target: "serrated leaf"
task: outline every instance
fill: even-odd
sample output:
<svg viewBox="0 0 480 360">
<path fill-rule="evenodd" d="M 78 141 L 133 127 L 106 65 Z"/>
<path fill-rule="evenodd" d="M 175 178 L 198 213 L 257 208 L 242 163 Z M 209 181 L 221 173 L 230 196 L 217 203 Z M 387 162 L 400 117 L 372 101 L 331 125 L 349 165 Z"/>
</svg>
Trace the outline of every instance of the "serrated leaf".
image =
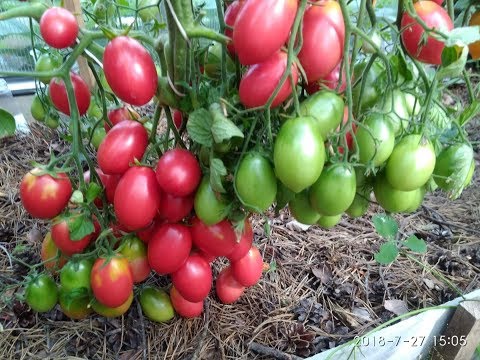
<svg viewBox="0 0 480 360">
<path fill-rule="evenodd" d="M 222 160 L 218 158 L 211 158 L 210 163 L 210 185 L 215 192 L 225 193 L 226 191 L 223 186 L 223 178 L 227 175 L 227 171 Z"/>
<path fill-rule="evenodd" d="M 424 240 L 418 238 L 414 235 L 412 235 L 406 239 L 403 243 L 403 245 L 410 249 L 411 251 L 419 253 L 426 253 L 427 251 L 427 246 Z"/>
<path fill-rule="evenodd" d="M 378 234 L 388 240 L 393 240 L 396 236 L 398 232 L 398 225 L 395 219 L 390 216 L 386 214 L 375 214 L 372 219 L 376 230 Z"/>
<path fill-rule="evenodd" d="M 445 46 L 449 47 L 460 44 L 467 45 L 475 42 L 480 40 L 480 26 L 469 26 L 467 27 L 457 27 L 452 30 L 448 33 L 448 37 L 445 41 Z"/>
<path fill-rule="evenodd" d="M 221 143 L 225 140 L 228 140 L 234 137 L 244 138 L 244 135 L 240 129 L 229 119 L 224 116 L 221 111 L 220 105 L 216 104 L 212 104 L 210 107 L 210 112 L 213 117 L 213 122 L 211 130 L 215 143 Z"/>
<path fill-rule="evenodd" d="M 480 101 L 476 100 L 474 100 L 469 106 L 465 108 L 458 118 L 457 121 L 458 122 L 460 126 L 462 126 L 468 122 L 480 113 Z"/>
<path fill-rule="evenodd" d="M 395 260 L 398 255 L 398 249 L 394 242 L 388 242 L 381 245 L 379 252 L 374 254 L 374 257 L 377 262 L 381 264 L 387 264 L 391 263 Z"/>
<path fill-rule="evenodd" d="M 441 106 L 437 103 L 433 102 L 428 113 L 428 118 L 425 129 L 425 135 L 430 136 L 428 137 L 433 137 L 437 136 L 441 134 L 451 126 L 451 119 Z"/>
<path fill-rule="evenodd" d="M 458 51 L 453 47 L 445 47 L 442 53 L 442 65 L 437 73 L 437 77 L 440 81 L 445 78 L 456 77 L 460 75 L 464 69 L 467 61 L 468 53 L 468 47 L 464 46 L 462 49 L 460 54 L 456 56 L 456 61 L 451 58 L 453 53 L 452 48 L 456 52 Z M 444 60 L 444 53 L 445 55 L 445 63 Z"/>
<path fill-rule="evenodd" d="M 187 123 L 187 131 L 191 139 L 197 143 L 209 147 L 211 147 L 213 143 L 213 138 L 211 130 L 213 119 L 209 111 L 205 109 L 201 108 L 196 110 L 189 115 L 189 119 Z"/>
<path fill-rule="evenodd" d="M 87 203 L 91 203 L 92 202 L 100 195 L 102 191 L 102 187 L 96 183 L 94 182 L 90 182 L 88 185 L 86 193 L 86 199 Z"/>
<path fill-rule="evenodd" d="M 86 236 L 93 233 L 95 229 L 92 220 L 84 215 L 80 215 L 71 218 L 68 223 L 70 238 L 72 241 L 76 241 L 80 240 Z"/>
<path fill-rule="evenodd" d="M 16 125 L 14 116 L 7 111 L 1 108 L 0 109 L 0 139 L 4 137 L 15 135 Z"/>
</svg>

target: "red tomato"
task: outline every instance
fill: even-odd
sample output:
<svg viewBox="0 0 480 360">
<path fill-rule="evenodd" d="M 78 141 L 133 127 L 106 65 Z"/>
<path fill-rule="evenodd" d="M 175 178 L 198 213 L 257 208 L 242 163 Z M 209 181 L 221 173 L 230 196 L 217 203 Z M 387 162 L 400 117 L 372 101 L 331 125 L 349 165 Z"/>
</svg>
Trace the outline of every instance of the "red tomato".
<svg viewBox="0 0 480 360">
<path fill-rule="evenodd" d="M 192 239 L 190 230 L 187 226 L 179 224 L 164 224 L 157 229 L 154 233 L 148 244 L 148 261 L 153 270 L 160 274 L 170 274 L 180 269 L 187 259 L 190 253 L 192 245 Z"/>
<path fill-rule="evenodd" d="M 286 69 L 287 61 L 287 53 L 279 51 L 263 62 L 249 67 L 248 71 L 244 74 L 240 82 L 239 90 L 240 100 L 245 107 L 250 108 L 262 106 L 266 104 L 269 98 L 273 93 L 284 73 Z M 278 106 L 290 96 L 292 89 L 290 80 L 288 78 L 273 101 L 271 107 L 273 108 Z M 292 64 L 292 74 L 295 85 L 298 81 L 298 72 L 296 66 Z"/>
<path fill-rule="evenodd" d="M 163 221 L 154 220 L 146 227 L 140 230 L 136 231 L 137 236 L 146 244 L 148 244 L 152 237 L 154 233 L 163 223 Z"/>
<path fill-rule="evenodd" d="M 165 152 L 160 158 L 156 168 L 156 175 L 158 183 L 163 191 L 172 195 L 180 197 L 187 196 L 193 193 L 197 187 L 201 179 L 201 171 L 199 163 L 193 154 L 189 151 L 184 149 L 177 148 Z"/>
<path fill-rule="evenodd" d="M 94 263 L 91 273 L 91 288 L 96 299 L 103 305 L 114 308 L 119 307 L 127 301 L 133 289 L 133 276 L 127 259 L 122 257 L 114 257 L 109 259 L 99 258 Z"/>
<path fill-rule="evenodd" d="M 445 44 L 429 35 L 425 43 L 425 33 L 424 28 L 405 12 L 402 17 L 401 26 L 403 30 L 401 37 L 406 50 L 414 58 L 424 63 L 441 65 L 441 55 Z M 426 26 L 445 32 L 447 32 L 453 29 L 453 23 L 445 9 L 433 1 L 420 1 L 414 4 L 414 8 L 419 18 L 425 22 Z"/>
<path fill-rule="evenodd" d="M 133 278 L 134 283 L 138 283 L 143 281 L 149 277 L 151 270 L 147 257 L 147 248 L 145 244 L 139 238 L 134 236 L 130 236 L 122 241 L 120 248 L 120 253 L 125 256 L 129 263 Z"/>
<path fill-rule="evenodd" d="M 41 258 L 42 262 L 47 270 L 54 272 L 61 269 L 66 263 L 67 259 L 64 254 L 60 251 L 53 241 L 51 236 L 51 232 L 48 232 L 45 237 L 42 243 L 41 250 Z M 56 260 L 57 254 L 60 254 L 60 257 Z"/>
<path fill-rule="evenodd" d="M 113 126 L 125 120 L 136 120 L 140 119 L 140 115 L 134 110 L 129 107 L 123 106 L 118 108 L 109 110 L 107 115 L 109 119 Z M 104 126 L 107 133 L 111 128 L 109 124 L 105 122 Z"/>
<path fill-rule="evenodd" d="M 245 256 L 248 252 L 252 245 L 253 241 L 253 232 L 252 227 L 250 222 L 247 218 L 244 223 L 244 228 L 239 242 L 235 244 L 234 249 L 227 257 L 231 263 L 239 260 Z"/>
<path fill-rule="evenodd" d="M 100 178 L 101 182 L 104 188 L 106 198 L 109 203 L 113 203 L 115 191 L 117 186 L 120 179 L 120 175 L 110 175 L 106 174 L 99 168 L 94 168 Z M 90 181 L 90 170 L 87 170 L 84 174 L 84 181 L 89 184 Z M 94 202 L 97 207 L 101 207 L 102 205 L 101 199 L 97 198 Z"/>
<path fill-rule="evenodd" d="M 183 116 L 181 111 L 175 109 L 173 112 L 173 120 L 176 128 L 179 129 L 180 129 L 183 121 Z"/>
<path fill-rule="evenodd" d="M 258 249 L 253 245 L 246 255 L 238 261 L 232 262 L 231 266 L 233 275 L 237 281 L 241 284 L 246 287 L 255 285 L 261 277 L 263 269 L 263 260 L 261 255 Z"/>
<path fill-rule="evenodd" d="M 135 159 L 141 160 L 144 154 L 148 144 L 148 134 L 145 128 L 140 123 L 133 121 L 122 121 L 111 129 L 105 137 L 98 150 L 97 154 L 97 158 L 99 166 L 105 174 L 122 174 L 126 172 Z"/>
<path fill-rule="evenodd" d="M 319 5 L 312 5 L 306 10 L 304 15 L 302 32 L 303 36 L 303 44 L 300 52 L 298 58 L 305 71 L 309 83 L 313 82 L 326 77 L 331 73 L 340 62 L 343 55 L 343 47 L 345 39 L 345 30 L 343 17 L 340 6 L 336 1 L 330 0 L 319 2 Z"/>
<path fill-rule="evenodd" d="M 224 20 L 226 25 L 233 28 L 239 12 L 244 3 L 244 0 L 236 0 L 230 4 L 227 8 L 224 15 Z M 227 49 L 231 56 L 234 57 L 236 53 L 235 50 L 233 39 L 233 29 L 225 28 L 225 35 L 232 39 L 227 45 Z"/>
<path fill-rule="evenodd" d="M 192 230 L 192 240 L 196 247 L 208 254 L 216 256 L 226 256 L 232 252 L 236 244 L 236 235 L 231 223 L 227 220 L 223 220 L 216 224 L 209 226 L 203 223 L 198 217 L 194 217 L 192 223 L 191 232 Z"/>
<path fill-rule="evenodd" d="M 118 36 L 109 42 L 105 49 L 103 59 L 104 71 L 106 79 L 112 90 L 119 98 L 127 103 L 138 106 L 146 105 L 155 94 L 157 87 L 158 77 L 155 65 L 149 52 L 135 39 L 125 36 Z"/>
<path fill-rule="evenodd" d="M 352 131 L 347 132 L 345 136 L 346 141 L 349 151 L 353 150 L 354 146 L 353 135 L 354 134 L 356 133 L 357 127 L 355 123 L 352 123 L 351 126 L 352 127 Z M 345 125 L 348 121 L 348 107 L 346 106 L 344 107 L 343 124 Z M 343 146 L 339 146 L 338 149 L 339 153 L 343 154 L 344 152 Z M 337 131 L 341 130 L 338 126 Z"/>
<path fill-rule="evenodd" d="M 49 94 L 53 104 L 59 111 L 67 115 L 70 115 L 70 108 L 66 88 L 63 80 L 59 78 L 51 78 L 49 85 Z M 84 115 L 87 111 L 90 105 L 90 100 L 91 96 L 89 88 L 83 79 L 78 75 L 74 73 L 70 73 L 70 77 L 74 91 L 77 106 L 80 116 Z"/>
<path fill-rule="evenodd" d="M 169 222 L 173 223 L 181 221 L 185 217 L 190 213 L 193 207 L 194 201 L 194 196 L 192 195 L 184 197 L 177 197 L 167 193 L 160 191 L 160 204 L 158 210 L 158 215 Z"/>
<path fill-rule="evenodd" d="M 117 220 L 131 230 L 137 230 L 147 227 L 152 221 L 157 213 L 159 205 L 160 196 L 154 170 L 148 167 L 132 167 L 121 178 L 116 189 L 114 199 L 114 209 Z"/>
<path fill-rule="evenodd" d="M 56 179 L 47 174 L 38 175 L 42 170 L 34 168 L 24 176 L 20 184 L 20 196 L 23 206 L 31 216 L 43 219 L 50 219 L 60 214 L 67 205 L 72 193 L 72 187 L 69 177 L 64 173 L 58 173 Z"/>
<path fill-rule="evenodd" d="M 247 0 L 240 10 L 235 20 L 233 34 L 233 41 L 235 45 L 235 50 L 241 63 L 244 65 L 258 64 L 267 60 L 283 46 L 289 35 L 296 13 L 298 6 L 298 0 Z"/>
<path fill-rule="evenodd" d="M 212 285 L 212 272 L 209 264 L 201 255 L 195 254 L 191 254 L 187 259 L 183 265 L 178 270 L 172 274 L 172 284 L 185 299 L 191 302 L 198 302 L 202 301 L 207 297 Z"/>
<path fill-rule="evenodd" d="M 81 253 L 90 243 L 93 238 L 94 233 L 89 234 L 79 240 L 71 240 L 67 221 L 73 221 L 73 219 L 62 219 L 52 225 L 51 231 L 52 239 L 55 244 L 61 251 L 63 253 L 70 256 L 77 253 Z"/>
<path fill-rule="evenodd" d="M 171 302 L 176 312 L 181 316 L 187 318 L 194 318 L 200 316 L 203 311 L 203 307 L 204 305 L 203 300 L 199 302 L 191 302 L 187 300 L 172 286 L 170 292 L 170 296 Z"/>
<path fill-rule="evenodd" d="M 233 275 L 231 266 L 228 266 L 221 271 L 216 280 L 216 292 L 218 297 L 223 304 L 231 304 L 237 301 L 243 293 L 246 288 L 236 280 Z"/>
<path fill-rule="evenodd" d="M 332 90 L 336 90 L 340 80 L 340 68 L 343 66 L 341 61 L 328 75 L 323 78 L 318 80 L 318 81 L 307 84 L 306 90 L 309 94 L 313 94 L 321 89 L 325 86 Z M 346 88 L 346 77 L 345 70 L 343 67 L 342 74 L 341 83 L 337 91 L 339 93 L 343 93 Z"/>
<path fill-rule="evenodd" d="M 212 264 L 217 258 L 216 256 L 209 254 L 197 248 L 193 248 L 191 254 L 196 253 L 194 254 L 198 254 L 201 256 L 210 264 Z"/>
<path fill-rule="evenodd" d="M 79 30 L 79 26 L 74 15 L 66 9 L 59 7 L 53 7 L 46 10 L 41 17 L 39 22 L 40 28 L 40 32 L 43 38 L 48 45 L 54 48 L 61 49 L 65 48 L 74 44 Z"/>
</svg>

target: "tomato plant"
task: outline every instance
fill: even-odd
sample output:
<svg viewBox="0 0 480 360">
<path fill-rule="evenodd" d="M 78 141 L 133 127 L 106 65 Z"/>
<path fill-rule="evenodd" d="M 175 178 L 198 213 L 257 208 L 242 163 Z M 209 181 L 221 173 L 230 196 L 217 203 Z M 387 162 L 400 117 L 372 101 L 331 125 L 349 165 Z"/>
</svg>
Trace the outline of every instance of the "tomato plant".
<svg viewBox="0 0 480 360">
<path fill-rule="evenodd" d="M 69 224 L 75 221 L 74 216 L 69 218 L 58 218 L 53 224 L 51 228 L 51 235 L 53 241 L 60 251 L 66 255 L 70 256 L 74 254 L 83 252 L 84 249 L 89 245 L 93 238 L 94 233 L 87 234 L 79 239 L 72 239 L 69 228 Z"/>
<path fill-rule="evenodd" d="M 187 300 L 176 290 L 174 286 L 172 286 L 170 292 L 170 296 L 171 302 L 176 312 L 181 316 L 187 318 L 194 318 L 200 316 L 203 311 L 204 304 L 203 301 L 197 302 L 191 302 Z"/>
<path fill-rule="evenodd" d="M 63 313 L 70 318 L 78 320 L 86 318 L 90 314 L 92 313 L 92 308 L 90 305 L 90 297 L 84 293 L 80 294 L 72 292 L 68 292 L 60 288 L 58 295 L 58 302 Z"/>
<path fill-rule="evenodd" d="M 261 255 L 258 249 L 254 246 L 252 246 L 245 256 L 238 260 L 231 263 L 232 273 L 234 279 L 238 281 L 242 285 L 246 287 L 252 286 L 256 284 L 261 277 L 263 269 L 263 260 Z"/>
<path fill-rule="evenodd" d="M 47 232 L 42 242 L 41 251 L 41 259 L 46 269 L 54 272 L 61 269 L 67 262 L 67 258 L 61 252 L 55 244 L 52 239 L 51 232 Z"/>
<path fill-rule="evenodd" d="M 192 253 L 178 270 L 172 274 L 172 284 L 182 296 L 182 297 L 191 302 L 200 302 L 204 300 L 210 291 L 212 284 L 212 271 L 208 262 L 200 255 Z M 195 283 L 195 287 L 191 285 Z"/>
<path fill-rule="evenodd" d="M 70 105 L 65 84 L 63 80 L 58 78 L 51 78 L 49 85 L 49 93 L 52 103 L 58 110 L 67 115 L 70 115 Z M 90 100 L 91 96 L 87 85 L 83 79 L 78 75 L 72 72 L 70 76 L 77 105 L 78 110 L 80 115 L 84 115 L 87 111 L 90 105 Z"/>
<path fill-rule="evenodd" d="M 314 209 L 312 207 L 310 203 L 308 191 L 305 190 L 301 192 L 294 195 L 296 196 L 288 203 L 290 211 L 292 215 L 298 222 L 309 225 L 315 224 L 319 220 L 321 215 Z"/>
<path fill-rule="evenodd" d="M 138 237 L 130 236 L 124 239 L 123 238 L 120 248 L 120 253 L 125 256 L 129 263 L 133 278 L 134 283 L 138 283 L 143 281 L 147 279 L 151 271 L 151 268 L 148 261 L 147 256 L 147 247 Z"/>
<path fill-rule="evenodd" d="M 82 260 L 70 259 L 60 271 L 60 284 L 63 290 L 67 292 L 70 292 L 75 289 L 85 288 L 86 290 L 90 290 L 90 278 L 93 265 L 93 261 L 90 259 L 80 259 Z"/>
<path fill-rule="evenodd" d="M 193 217 L 191 231 L 193 244 L 198 248 L 204 252 L 216 256 L 228 256 L 233 251 L 236 244 L 236 235 L 231 223 L 227 220 L 222 220 L 222 221 L 212 225 L 207 225 L 201 221 L 198 217 Z"/>
<path fill-rule="evenodd" d="M 160 191 L 160 200 L 158 209 L 158 213 L 159 217 L 173 223 L 180 221 L 184 218 L 190 213 L 193 208 L 194 202 L 194 197 L 191 195 L 183 197 L 179 197 Z"/>
<path fill-rule="evenodd" d="M 109 318 L 119 317 L 126 313 L 129 309 L 132 303 L 134 297 L 133 290 L 130 295 L 126 301 L 121 305 L 117 307 L 108 307 L 100 303 L 99 301 L 95 300 L 92 302 L 91 307 L 96 313 L 102 316 Z"/>
<path fill-rule="evenodd" d="M 227 216 L 228 203 L 222 198 L 221 194 L 216 193 L 211 186 L 209 178 L 205 176 L 202 180 L 196 192 L 194 200 L 194 207 L 196 215 L 207 225 L 213 225 L 223 220 Z"/>
<path fill-rule="evenodd" d="M 50 71 L 58 69 L 62 64 L 62 59 L 56 54 L 45 53 L 40 55 L 37 60 L 35 64 L 35 71 Z M 45 84 L 49 84 L 52 77 L 46 76 L 38 79 Z"/>
<path fill-rule="evenodd" d="M 232 251 L 227 256 L 230 262 L 234 262 L 242 258 L 248 252 L 252 245 L 253 241 L 253 231 L 251 223 L 248 219 L 245 219 L 243 226 L 243 230 L 241 234 L 240 239 L 235 244 Z"/>
<path fill-rule="evenodd" d="M 71 46 L 74 44 L 79 31 L 79 27 L 74 15 L 66 9 L 59 7 L 52 7 L 44 12 L 40 20 L 40 32 L 43 38 L 48 45 L 54 48 L 61 49 Z"/>
<path fill-rule="evenodd" d="M 111 122 L 112 126 L 114 126 L 122 121 L 127 120 L 137 120 L 141 117 L 140 116 L 136 111 L 129 107 L 123 106 L 121 107 L 120 107 L 109 110 L 107 115 L 110 122 Z M 109 124 L 105 122 L 104 127 L 106 132 L 108 132 L 111 128 Z"/>
<path fill-rule="evenodd" d="M 237 301 L 243 293 L 246 288 L 238 282 L 233 275 L 232 267 L 228 266 L 221 271 L 216 280 L 215 287 L 217 296 L 223 304 L 231 304 Z"/>
<path fill-rule="evenodd" d="M 46 312 L 52 309 L 56 305 L 58 298 L 58 292 L 57 287 L 53 279 L 49 275 L 43 274 L 37 277 L 30 282 L 27 286 L 25 290 L 25 295 L 26 301 L 30 307 L 34 310 L 38 312 Z"/>
<path fill-rule="evenodd" d="M 163 290 L 152 287 L 145 287 L 141 292 L 139 297 L 139 301 L 143 312 L 147 318 L 153 321 L 160 322 L 166 322 L 170 320 L 174 317 L 175 313 L 169 295 Z"/>
</svg>

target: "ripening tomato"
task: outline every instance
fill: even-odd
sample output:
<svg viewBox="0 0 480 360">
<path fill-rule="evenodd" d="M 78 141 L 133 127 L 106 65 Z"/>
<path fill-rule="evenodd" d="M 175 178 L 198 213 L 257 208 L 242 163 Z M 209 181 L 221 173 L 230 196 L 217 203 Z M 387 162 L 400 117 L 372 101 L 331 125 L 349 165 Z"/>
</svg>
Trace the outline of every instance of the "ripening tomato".
<svg viewBox="0 0 480 360">
<path fill-rule="evenodd" d="M 435 167 L 436 159 L 434 147 L 430 141 L 421 135 L 413 134 L 404 137 L 396 144 L 387 162 L 385 174 L 388 181 L 394 189 L 405 191 L 411 191 L 419 188 L 425 185 L 431 176 Z"/>
<path fill-rule="evenodd" d="M 135 236 L 130 236 L 122 240 L 119 251 L 128 261 L 131 269 L 134 283 L 139 283 L 147 279 L 151 271 L 151 268 L 148 261 L 147 256 L 147 247 L 143 241 Z"/>
<path fill-rule="evenodd" d="M 96 299 L 102 304 L 109 307 L 117 307 L 122 305 L 129 297 L 133 289 L 133 276 L 127 259 L 122 257 L 113 257 L 108 259 L 104 258 L 98 258 L 94 264 L 91 273 L 91 288 Z"/>
<path fill-rule="evenodd" d="M 158 211 L 158 216 L 161 218 L 173 223 L 181 221 L 184 218 L 190 213 L 193 208 L 194 202 L 194 196 L 192 195 L 187 196 L 183 197 L 177 197 L 162 191 L 160 191 L 160 201 Z"/>
<path fill-rule="evenodd" d="M 181 111 L 176 109 L 174 110 L 173 111 L 173 121 L 176 128 L 179 129 L 181 128 L 183 121 L 183 115 Z"/>
<path fill-rule="evenodd" d="M 200 316 L 203 311 L 204 304 L 203 300 L 199 302 L 191 302 L 187 300 L 176 290 L 173 285 L 170 290 L 170 296 L 171 302 L 176 312 L 181 316 L 185 318 L 194 318 Z"/>
<path fill-rule="evenodd" d="M 109 318 L 119 317 L 126 313 L 130 307 L 132 303 L 134 297 L 133 290 L 127 300 L 123 304 L 119 306 L 114 308 L 105 306 L 96 300 L 92 301 L 91 307 L 96 313 L 104 317 Z"/>
<path fill-rule="evenodd" d="M 350 164 L 340 163 L 336 163 L 325 168 L 319 178 L 311 187 L 309 192 L 310 202 L 313 208 L 322 215 L 333 216 L 343 213 L 352 203 L 356 193 L 356 176 L 355 172 Z"/>
<path fill-rule="evenodd" d="M 253 241 L 253 231 L 251 223 L 248 219 L 245 219 L 244 224 L 243 230 L 239 241 L 235 244 L 232 252 L 227 255 L 227 257 L 230 262 L 234 262 L 240 259 L 245 256 L 250 249 L 252 245 Z"/>
<path fill-rule="evenodd" d="M 245 287 L 237 281 L 233 275 L 232 267 L 228 266 L 222 270 L 216 279 L 215 290 L 216 288 L 216 293 L 220 301 L 224 304 L 231 304 L 237 301 L 243 293 L 245 289 Z"/>
<path fill-rule="evenodd" d="M 90 314 L 92 313 L 92 309 L 90 306 L 90 302 L 91 300 L 87 293 L 68 292 L 60 287 L 58 295 L 58 301 L 61 309 L 64 314 L 69 318 L 78 320 L 86 318 Z"/>
<path fill-rule="evenodd" d="M 143 156 L 148 144 L 148 134 L 145 128 L 139 123 L 135 121 L 122 121 L 111 129 L 105 137 L 98 150 L 97 154 L 97 158 L 99 166 L 105 174 L 121 174 L 125 173 L 136 159 L 140 161 Z"/>
<path fill-rule="evenodd" d="M 35 278 L 26 286 L 25 293 L 25 299 L 27 303 L 34 311 L 39 312 L 46 312 L 51 310 L 56 305 L 58 298 L 58 293 L 57 286 L 55 282 L 51 276 L 45 274 L 41 274 Z"/>
<path fill-rule="evenodd" d="M 281 127 L 274 144 L 274 166 L 277 178 L 290 190 L 297 193 L 305 189 L 313 184 L 317 180 L 321 173 L 325 162 L 325 147 L 314 118 L 310 117 L 300 117 L 286 120 Z"/>
<path fill-rule="evenodd" d="M 338 93 L 343 93 L 346 88 L 346 77 L 345 68 L 343 67 L 341 74 L 341 82 L 339 86 L 340 78 L 340 70 L 342 67 L 342 62 L 340 62 L 329 74 L 315 82 L 311 82 L 307 84 L 306 89 L 307 93 L 310 94 L 316 93 L 318 91 L 324 89 L 325 86 L 330 89 L 335 91 Z"/>
<path fill-rule="evenodd" d="M 100 178 L 101 183 L 104 188 L 106 198 L 109 203 L 113 203 L 116 188 L 121 177 L 118 175 L 112 175 L 106 174 L 99 168 L 94 168 Z M 87 170 L 84 174 L 84 179 L 87 184 L 90 180 L 90 170 Z M 101 201 L 99 202 L 95 201 L 96 206 L 101 205 Z"/>
<path fill-rule="evenodd" d="M 385 115 L 378 113 L 368 113 L 368 114 L 357 131 L 356 138 L 358 146 L 359 156 L 359 161 L 364 164 L 370 163 L 374 166 L 379 166 L 385 162 L 389 157 L 393 150 L 395 141 L 395 136 L 394 131 L 389 121 L 385 117 Z"/>
<path fill-rule="evenodd" d="M 241 258 L 241 259 L 231 263 L 232 273 L 235 279 L 242 285 L 246 287 L 252 286 L 256 284 L 261 277 L 263 269 L 263 260 L 261 255 L 258 249 L 254 246 L 252 246 L 245 256 Z"/>
<path fill-rule="evenodd" d="M 93 238 L 94 232 L 90 234 L 84 236 L 83 238 L 76 240 L 71 239 L 69 230 L 68 223 L 74 221 L 74 218 L 60 218 L 54 222 L 51 231 L 52 239 L 55 244 L 65 255 L 70 256 L 74 254 L 83 252 L 84 249 L 89 245 Z"/>
<path fill-rule="evenodd" d="M 480 41 L 476 41 L 476 42 L 469 44 L 469 48 L 470 56 L 471 54 L 473 60 L 477 60 L 480 59 Z M 476 11 L 472 16 L 469 22 L 469 26 L 476 26 L 480 25 L 480 11 Z"/>
<path fill-rule="evenodd" d="M 41 259 L 46 269 L 50 271 L 55 273 L 56 271 L 61 269 L 66 263 L 67 259 L 64 254 L 60 251 L 53 241 L 51 236 L 51 232 L 47 232 L 42 243 L 41 252 Z"/>
<path fill-rule="evenodd" d="M 45 42 L 50 46 L 54 48 L 61 49 L 68 47 L 74 44 L 79 31 L 79 26 L 74 15 L 66 9 L 59 7 L 53 7 L 46 10 L 41 17 L 39 22 L 41 35 Z"/>
<path fill-rule="evenodd" d="M 239 91 L 240 100 L 243 105 L 248 108 L 252 108 L 262 106 L 266 104 L 276 88 L 286 69 L 287 63 L 287 54 L 282 51 L 278 51 L 263 62 L 250 66 L 248 70 L 243 76 L 240 82 Z M 273 109 L 278 106 L 289 97 L 292 92 L 291 81 L 287 78 L 271 105 Z M 292 63 L 291 71 L 294 84 L 298 83 L 298 71 L 296 66 Z"/>
<path fill-rule="evenodd" d="M 442 63 L 441 56 L 445 43 L 439 40 L 430 35 L 425 34 L 425 31 L 421 25 L 406 12 L 404 11 L 401 22 L 401 27 L 403 31 L 401 37 L 406 50 L 412 57 L 424 63 L 440 65 Z M 448 32 L 452 30 L 454 26 L 446 10 L 433 1 L 424 0 L 414 4 L 414 8 L 419 18 L 424 22 L 426 26 L 444 32 Z"/>
<path fill-rule="evenodd" d="M 173 273 L 182 267 L 189 255 L 192 247 L 192 236 L 189 227 L 181 224 L 172 224 L 168 223 L 162 225 L 155 230 L 148 244 L 148 260 L 149 264 L 154 271 L 161 275 Z"/>
<path fill-rule="evenodd" d="M 258 64 L 267 60 L 284 45 L 289 35 L 296 13 L 298 6 L 298 0 L 264 0 L 260 1 L 252 0 L 247 0 L 241 8 L 235 20 L 233 32 L 233 40 L 237 55 L 241 64 L 246 65 Z"/>
<path fill-rule="evenodd" d="M 60 214 L 67 205 L 72 193 L 72 187 L 69 177 L 64 173 L 58 173 L 55 178 L 48 174 L 41 174 L 42 170 L 38 168 L 34 168 L 23 177 L 20 186 L 20 196 L 22 204 L 29 214 L 35 218 L 48 219 L 52 218 Z"/>
<path fill-rule="evenodd" d="M 165 152 L 159 159 L 156 169 L 156 177 L 161 189 L 166 192 L 175 196 L 188 196 L 194 192 L 201 180 L 201 171 L 199 163 L 193 153 L 185 149 L 176 148 Z"/>
<path fill-rule="evenodd" d="M 227 26 L 233 27 L 239 12 L 244 3 L 244 0 L 235 0 L 228 6 L 225 12 L 224 17 L 224 21 Z M 226 27 L 225 30 L 225 35 L 232 39 L 227 45 L 227 49 L 230 55 L 234 57 L 236 53 L 234 44 L 233 39 L 233 30 Z"/>
<path fill-rule="evenodd" d="M 231 223 L 227 220 L 223 220 L 220 222 L 209 226 L 202 222 L 198 217 L 193 217 L 191 231 L 193 244 L 201 250 L 208 254 L 216 256 L 227 256 L 232 252 L 236 243 L 236 235 Z"/>
<path fill-rule="evenodd" d="M 69 292 L 75 289 L 79 289 L 84 288 L 89 291 L 90 287 L 90 277 L 93 265 L 93 260 L 88 258 L 80 259 L 71 258 L 65 265 L 60 272 L 60 284 L 63 290 Z"/>
<path fill-rule="evenodd" d="M 53 104 L 60 112 L 70 116 L 70 104 L 69 104 L 67 92 L 65 84 L 63 80 L 59 78 L 52 78 L 49 85 L 49 94 Z M 85 115 L 90 105 L 91 97 L 90 91 L 84 80 L 78 75 L 74 73 L 70 73 L 70 77 L 72 84 L 77 105 L 78 111 L 80 116 Z"/>
<path fill-rule="evenodd" d="M 164 290 L 152 287 L 146 287 L 140 292 L 139 301 L 142 308 L 142 311 L 146 317 L 150 320 L 157 322 L 166 322 L 170 320 L 174 317 L 175 313 L 169 296 Z"/>
<path fill-rule="evenodd" d="M 148 167 L 139 166 L 130 168 L 122 177 L 119 182 L 114 197 L 114 209 L 117 220 L 131 230 L 136 230 L 144 228 L 150 224 L 156 215 L 159 207 L 160 195 L 154 171 Z"/>
<path fill-rule="evenodd" d="M 127 120 L 136 120 L 140 119 L 140 116 L 136 111 L 129 107 L 125 106 L 121 106 L 121 107 L 109 110 L 107 114 L 109 120 L 112 124 L 112 126 L 114 126 L 122 121 Z M 105 122 L 104 125 L 105 131 L 108 132 L 111 128 L 109 124 Z"/>
<path fill-rule="evenodd" d="M 305 11 L 302 30 L 303 40 L 303 44 L 300 52 L 298 58 L 305 71 L 308 83 L 314 82 L 329 75 L 341 61 L 343 54 L 343 49 L 345 38 L 345 27 L 342 12 L 339 3 L 332 0 L 323 1 L 317 5 L 312 5 Z"/>
<path fill-rule="evenodd" d="M 125 36 L 118 36 L 109 42 L 105 48 L 103 59 L 103 67 L 106 79 L 112 90 L 121 100 L 131 105 L 140 106 L 147 104 L 153 97 L 157 89 L 157 85 L 158 81 L 156 68 L 151 56 L 147 50 L 135 39 Z"/>
<path fill-rule="evenodd" d="M 303 224 L 312 225 L 316 223 L 320 218 L 321 215 L 314 209 L 312 207 L 310 203 L 308 191 L 306 190 L 301 192 L 294 195 L 296 196 L 287 204 L 293 217 L 299 222 Z"/>
<path fill-rule="evenodd" d="M 192 254 L 187 259 L 183 265 L 178 270 L 172 274 L 172 284 L 185 299 L 191 302 L 202 302 L 208 295 L 212 285 L 212 271 L 210 265 L 205 258 L 198 254 Z"/>
</svg>

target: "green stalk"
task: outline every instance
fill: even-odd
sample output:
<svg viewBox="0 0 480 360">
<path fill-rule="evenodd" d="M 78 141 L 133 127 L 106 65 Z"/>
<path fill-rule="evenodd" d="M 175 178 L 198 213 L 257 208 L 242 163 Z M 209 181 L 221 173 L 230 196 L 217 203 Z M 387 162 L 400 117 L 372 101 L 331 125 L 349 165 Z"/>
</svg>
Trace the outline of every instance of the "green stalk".
<svg viewBox="0 0 480 360">
<path fill-rule="evenodd" d="M 454 18 L 454 1 L 452 0 L 447 0 L 447 8 L 449 16 L 452 20 L 453 22 Z"/>
<path fill-rule="evenodd" d="M 32 18 L 38 21 L 48 7 L 46 4 L 40 3 L 39 2 L 23 6 L 19 6 L 6 11 L 0 13 L 0 21 L 14 18 L 27 17 Z"/>
</svg>

